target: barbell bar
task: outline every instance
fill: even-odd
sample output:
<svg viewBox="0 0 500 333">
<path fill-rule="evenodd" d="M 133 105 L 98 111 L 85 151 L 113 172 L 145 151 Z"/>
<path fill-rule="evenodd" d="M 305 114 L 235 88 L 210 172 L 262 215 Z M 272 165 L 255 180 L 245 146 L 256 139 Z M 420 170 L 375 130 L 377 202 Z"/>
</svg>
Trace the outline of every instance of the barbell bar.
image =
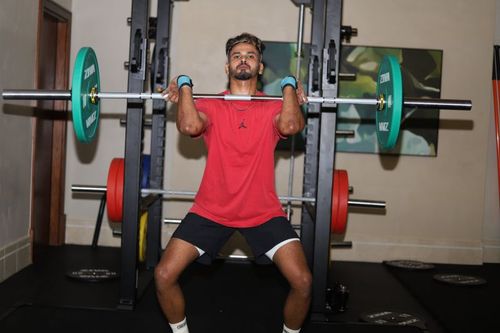
<svg viewBox="0 0 500 333">
<path fill-rule="evenodd" d="M 101 92 L 99 67 L 96 55 L 93 49 L 89 47 L 84 47 L 79 50 L 76 58 L 73 73 L 71 90 L 21 90 L 7 89 L 2 92 L 2 99 L 7 100 L 71 100 L 73 125 L 77 139 L 82 142 L 87 143 L 94 139 L 98 127 L 100 111 L 99 99 L 162 99 L 166 98 L 160 93 L 145 93 Z M 329 105 L 346 104 L 369 105 L 374 106 L 376 111 L 376 132 L 380 146 L 384 149 L 392 149 L 396 144 L 400 128 L 403 107 L 408 107 L 459 110 L 470 110 L 472 106 L 471 100 L 405 98 L 403 94 L 401 71 L 398 60 L 393 56 L 384 56 L 380 64 L 377 79 L 377 98 L 372 99 L 356 98 L 329 98 L 313 96 L 307 97 L 307 103 L 319 103 Z M 282 100 L 282 96 L 255 96 L 208 94 L 195 94 L 193 98 L 252 101 Z"/>
<path fill-rule="evenodd" d="M 72 100 L 72 90 L 63 91 L 61 90 L 13 89 L 5 89 L 2 93 L 3 99 L 8 100 Z M 466 100 L 410 98 L 405 98 L 403 102 L 403 107 L 426 108 L 436 109 L 435 108 L 455 110 L 470 110 L 472 106 L 471 102 Z M 96 92 L 90 94 L 90 98 L 95 100 L 104 99 L 131 99 L 154 100 L 164 100 L 167 96 L 160 93 L 142 93 L 120 92 Z M 236 95 L 228 94 L 224 95 L 218 94 L 193 94 L 193 99 L 218 99 L 228 101 L 270 101 L 283 100 L 283 96 L 269 95 L 265 96 L 253 95 Z M 357 98 L 329 98 L 312 96 L 308 96 L 306 103 L 349 104 L 380 106 L 381 99 Z"/>
</svg>

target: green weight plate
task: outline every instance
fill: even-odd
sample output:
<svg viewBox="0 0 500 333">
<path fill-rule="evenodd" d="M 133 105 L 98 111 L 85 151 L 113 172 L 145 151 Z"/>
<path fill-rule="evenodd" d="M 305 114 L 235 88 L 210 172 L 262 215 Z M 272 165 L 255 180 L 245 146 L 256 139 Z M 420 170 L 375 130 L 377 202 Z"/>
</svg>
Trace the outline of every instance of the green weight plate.
<svg viewBox="0 0 500 333">
<path fill-rule="evenodd" d="M 376 114 L 376 131 L 379 143 L 382 149 L 387 150 L 394 148 L 396 144 L 400 129 L 403 105 L 403 94 L 401 70 L 397 58 L 393 56 L 384 56 L 379 68 L 377 80 L 377 90 L 376 95 L 378 99 L 383 95 L 384 103 L 382 110 L 378 110 Z"/>
<path fill-rule="evenodd" d="M 92 103 L 90 97 L 91 90 L 100 91 L 100 86 L 99 69 L 96 55 L 92 48 L 84 47 L 79 50 L 74 66 L 72 82 L 72 106 L 73 124 L 77 139 L 81 142 L 88 143 L 92 141 L 96 134 L 99 121 L 99 116 L 100 112 L 99 103 Z"/>
</svg>

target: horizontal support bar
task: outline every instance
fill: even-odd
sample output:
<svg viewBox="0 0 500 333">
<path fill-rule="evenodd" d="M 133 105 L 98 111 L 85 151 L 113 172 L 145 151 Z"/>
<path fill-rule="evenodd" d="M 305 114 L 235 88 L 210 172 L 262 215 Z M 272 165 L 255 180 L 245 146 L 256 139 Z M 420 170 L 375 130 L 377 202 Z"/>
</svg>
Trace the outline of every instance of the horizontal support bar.
<svg viewBox="0 0 500 333">
<path fill-rule="evenodd" d="M 141 189 L 141 194 L 157 194 L 162 195 L 168 197 L 180 197 L 193 198 L 196 196 L 196 192 L 192 191 L 178 191 L 158 189 Z M 382 201 L 362 200 L 356 199 L 348 199 L 348 206 L 371 208 L 386 208 L 386 203 Z M 95 193 L 103 193 L 107 190 L 105 186 L 94 186 L 76 185 L 72 185 L 71 189 L 73 193 L 74 192 Z M 291 196 L 279 196 L 279 200 L 282 202 L 306 202 L 315 203 L 316 199 L 311 197 Z"/>
</svg>

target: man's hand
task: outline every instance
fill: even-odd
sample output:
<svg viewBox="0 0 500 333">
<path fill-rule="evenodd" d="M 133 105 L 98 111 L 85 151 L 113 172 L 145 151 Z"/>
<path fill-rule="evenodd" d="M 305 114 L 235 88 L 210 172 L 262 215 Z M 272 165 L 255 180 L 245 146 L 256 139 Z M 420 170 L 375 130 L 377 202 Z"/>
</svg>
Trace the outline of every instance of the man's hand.
<svg viewBox="0 0 500 333">
<path fill-rule="evenodd" d="M 297 100 L 300 106 L 306 103 L 307 103 L 307 96 L 300 81 L 297 81 L 297 89 L 296 87 Z"/>
<path fill-rule="evenodd" d="M 166 89 L 161 93 L 167 102 L 178 103 L 179 97 L 179 93 L 177 83 L 177 76 L 170 81 L 170 82 Z"/>
<path fill-rule="evenodd" d="M 305 104 L 307 101 L 307 97 L 305 93 L 302 85 L 300 81 L 297 80 L 294 76 L 290 75 L 285 77 L 284 77 L 281 82 L 281 89 L 283 93 L 285 88 L 285 87 L 290 86 L 294 89 L 295 89 L 298 104 L 301 105 Z"/>
<path fill-rule="evenodd" d="M 190 78 L 188 76 L 184 75 L 180 75 L 175 77 L 170 81 L 170 82 L 168 86 L 162 93 L 162 94 L 167 102 L 178 103 L 179 99 L 179 88 L 180 88 L 185 85 L 192 87 L 192 83 Z"/>
<path fill-rule="evenodd" d="M 300 105 L 304 104 L 307 100 L 302 85 L 292 76 L 286 76 L 281 82 L 283 97 L 282 111 L 276 116 L 276 122 L 277 128 L 281 135 L 286 136 L 291 136 L 303 130 L 305 123 L 301 110 Z"/>
</svg>

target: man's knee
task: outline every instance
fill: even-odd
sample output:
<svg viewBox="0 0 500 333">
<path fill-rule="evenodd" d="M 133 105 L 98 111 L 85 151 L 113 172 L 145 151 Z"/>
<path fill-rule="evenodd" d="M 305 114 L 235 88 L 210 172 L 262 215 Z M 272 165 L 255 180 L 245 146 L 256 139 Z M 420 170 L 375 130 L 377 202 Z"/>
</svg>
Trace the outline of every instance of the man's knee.
<svg viewBox="0 0 500 333">
<path fill-rule="evenodd" d="M 178 239 L 171 239 L 165 250 L 161 259 L 154 271 L 154 276 L 157 288 L 158 289 L 164 289 L 177 283 L 179 277 L 185 268 L 199 256 L 199 252 L 196 247 L 185 241 Z"/>
<path fill-rule="evenodd" d="M 154 277 L 157 287 L 160 287 L 157 289 L 161 289 L 162 287 L 174 284 L 177 280 L 177 274 L 174 274 L 174 270 L 167 264 L 163 264 L 159 263 L 155 268 L 154 273 Z"/>
<path fill-rule="evenodd" d="M 310 269 L 304 269 L 299 272 L 294 277 L 290 283 L 292 288 L 296 290 L 306 297 L 308 297 L 311 295 L 312 287 L 312 275 L 309 270 Z"/>
</svg>

